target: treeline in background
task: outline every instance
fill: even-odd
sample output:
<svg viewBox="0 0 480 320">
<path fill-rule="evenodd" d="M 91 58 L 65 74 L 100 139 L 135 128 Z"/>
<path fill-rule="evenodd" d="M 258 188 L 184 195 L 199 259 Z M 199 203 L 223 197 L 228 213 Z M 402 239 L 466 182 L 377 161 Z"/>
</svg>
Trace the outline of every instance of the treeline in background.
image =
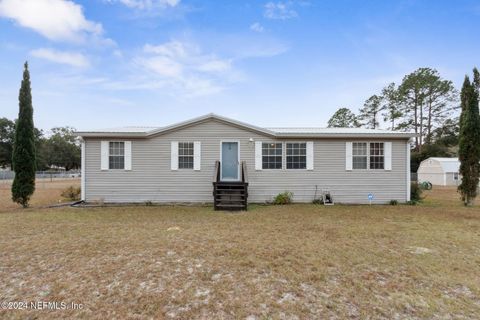
<svg viewBox="0 0 480 320">
<path fill-rule="evenodd" d="M 369 97 L 356 113 L 348 108 L 339 108 L 328 122 L 328 127 L 361 127 L 373 129 L 383 129 L 405 131 L 414 131 L 417 135 L 414 141 L 414 148 L 411 154 L 411 172 L 416 172 L 421 161 L 429 157 L 458 157 L 459 131 L 459 122 L 460 100 L 458 92 L 451 81 L 443 78 L 437 70 L 430 68 L 420 68 L 405 76 L 400 84 L 392 83 L 388 84 L 379 92 Z"/>
<path fill-rule="evenodd" d="M 42 171 L 52 169 L 64 169 L 67 171 L 74 169 L 79 169 L 81 164 L 81 155 L 80 142 L 74 133 L 76 129 L 69 127 L 52 128 L 48 134 L 36 128 L 34 130 L 34 134 L 36 153 L 36 167 L 38 171 Z M 0 168 L 11 168 L 13 147 L 15 131 L 15 120 L 11 120 L 6 118 L 0 118 Z"/>
</svg>

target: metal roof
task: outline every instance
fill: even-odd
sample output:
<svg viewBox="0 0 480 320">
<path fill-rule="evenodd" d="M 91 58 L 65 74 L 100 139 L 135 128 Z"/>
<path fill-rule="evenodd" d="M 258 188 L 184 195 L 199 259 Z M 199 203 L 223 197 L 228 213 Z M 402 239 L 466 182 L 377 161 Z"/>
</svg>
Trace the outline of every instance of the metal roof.
<svg viewBox="0 0 480 320">
<path fill-rule="evenodd" d="M 196 118 L 165 127 L 154 127 L 132 126 L 103 129 L 88 131 L 81 131 L 77 132 L 77 136 L 88 137 L 146 137 L 177 129 L 210 119 L 214 119 L 235 126 L 248 129 L 252 131 L 261 133 L 269 136 L 281 138 L 293 138 L 297 137 L 308 138 L 322 137 L 339 138 L 343 137 L 360 138 L 366 138 L 370 137 L 381 138 L 409 138 L 416 135 L 411 132 L 404 132 L 384 130 L 359 128 L 323 128 L 319 127 L 291 128 L 265 128 L 259 127 L 235 120 L 224 117 L 214 114 L 207 114 L 207 115 Z"/>
<path fill-rule="evenodd" d="M 460 167 L 460 162 L 458 158 L 451 158 L 435 157 L 431 157 L 427 159 L 424 161 L 433 160 L 439 162 L 444 172 L 458 172 Z"/>
<path fill-rule="evenodd" d="M 314 127 L 306 127 L 302 128 L 288 127 L 284 127 L 280 128 L 266 128 L 280 134 L 284 133 L 291 134 L 297 134 L 301 133 L 306 134 L 373 134 L 371 135 L 380 134 L 386 134 L 390 133 L 399 134 L 411 135 L 411 132 L 404 132 L 385 130 L 376 129 L 356 128 L 336 128 Z"/>
<path fill-rule="evenodd" d="M 85 132 L 96 133 L 148 133 L 148 132 L 153 130 L 160 129 L 160 127 L 156 127 L 136 126 L 127 126 L 125 127 L 119 127 L 111 128 L 97 129 L 89 131 L 85 131 Z"/>
<path fill-rule="evenodd" d="M 267 128 L 278 133 L 349 133 L 353 132 L 360 133 L 358 132 L 367 133 L 373 133 L 384 132 L 384 130 L 379 130 L 360 128 L 339 128 L 333 127 L 335 128 L 313 127 L 283 127 L 273 128 Z"/>
</svg>

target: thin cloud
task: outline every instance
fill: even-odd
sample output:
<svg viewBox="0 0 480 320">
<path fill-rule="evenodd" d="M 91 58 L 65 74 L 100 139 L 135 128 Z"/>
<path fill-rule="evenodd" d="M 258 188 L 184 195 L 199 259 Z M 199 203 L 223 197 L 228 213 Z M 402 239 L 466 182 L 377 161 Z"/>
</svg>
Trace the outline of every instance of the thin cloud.
<svg viewBox="0 0 480 320">
<path fill-rule="evenodd" d="M 101 24 L 86 19 L 84 15 L 82 6 L 67 0 L 4 0 L 0 2 L 0 16 L 14 21 L 20 26 L 31 29 L 49 39 L 55 41 L 82 42 L 88 37 L 100 38 L 103 32 L 103 28 Z"/>
<path fill-rule="evenodd" d="M 250 30 L 251 30 L 255 32 L 260 32 L 258 33 L 264 32 L 264 28 L 260 23 L 256 22 L 254 23 L 250 26 Z"/>
<path fill-rule="evenodd" d="M 156 8 L 162 8 L 173 7 L 177 6 L 180 2 L 180 0 L 106 0 L 106 2 L 113 3 L 120 3 L 128 7 L 133 9 L 144 10 L 148 10 Z"/>
<path fill-rule="evenodd" d="M 218 57 L 214 54 L 205 54 L 199 47 L 192 43 L 174 40 L 158 45 L 145 44 L 142 54 L 134 59 L 134 63 L 147 71 L 153 76 L 149 84 L 144 83 L 142 86 L 149 85 L 155 88 L 169 86 L 173 87 L 184 92 L 188 95 L 192 96 L 213 94 L 222 91 L 225 83 L 228 83 L 232 78 L 233 71 L 231 63 L 231 60 Z"/>
<path fill-rule="evenodd" d="M 32 56 L 50 61 L 56 63 L 69 65 L 75 67 L 83 68 L 88 67 L 90 63 L 87 57 L 80 53 L 75 52 L 71 52 L 59 51 L 51 49 L 45 48 L 39 48 L 41 49 L 32 50 L 30 53 Z"/>
<path fill-rule="evenodd" d="M 145 44 L 142 49 L 132 59 L 132 72 L 127 79 L 109 82 L 106 87 L 113 90 L 164 90 L 178 98 L 184 97 L 186 98 L 212 95 L 217 94 L 227 89 L 236 83 L 245 81 L 246 77 L 242 71 L 235 67 L 235 63 L 248 59 L 269 57 L 281 54 L 289 49 L 285 45 L 262 37 L 262 41 L 252 41 L 252 38 L 244 39 L 232 39 L 223 41 L 227 47 L 238 47 L 242 50 L 221 51 L 221 47 L 217 47 L 223 54 L 207 52 L 195 43 L 190 41 L 183 41 L 175 39 L 161 44 Z"/>
<path fill-rule="evenodd" d="M 293 2 L 289 1 L 285 2 L 280 1 L 278 2 L 272 2 L 265 3 L 264 10 L 265 8 L 264 15 L 267 19 L 284 20 L 295 18 L 298 17 L 298 13 L 293 9 Z"/>
</svg>

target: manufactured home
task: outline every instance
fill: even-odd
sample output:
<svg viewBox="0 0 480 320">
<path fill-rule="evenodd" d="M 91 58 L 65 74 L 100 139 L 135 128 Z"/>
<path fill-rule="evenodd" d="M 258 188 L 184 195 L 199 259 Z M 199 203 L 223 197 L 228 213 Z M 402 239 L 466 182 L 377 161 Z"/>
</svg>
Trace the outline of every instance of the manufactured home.
<svg viewBox="0 0 480 320">
<path fill-rule="evenodd" d="M 357 128 L 264 128 L 213 114 L 204 116 L 165 127 L 129 127 L 79 132 L 82 142 L 82 200 L 89 202 L 120 203 L 213 203 L 216 209 L 244 209 L 248 203 L 262 203 L 271 202 L 277 194 L 288 191 L 293 193 L 293 202 L 310 202 L 328 192 L 336 203 L 386 203 L 393 199 L 402 202 L 410 201 L 410 139 L 415 135 L 411 133 Z"/>
<path fill-rule="evenodd" d="M 431 158 L 426 159 L 421 162 L 417 172 L 419 182 L 429 182 L 433 185 L 444 186 L 458 186 L 461 181 L 461 177 L 459 173 L 460 163 L 459 159 L 455 158 L 429 157 Z"/>
</svg>

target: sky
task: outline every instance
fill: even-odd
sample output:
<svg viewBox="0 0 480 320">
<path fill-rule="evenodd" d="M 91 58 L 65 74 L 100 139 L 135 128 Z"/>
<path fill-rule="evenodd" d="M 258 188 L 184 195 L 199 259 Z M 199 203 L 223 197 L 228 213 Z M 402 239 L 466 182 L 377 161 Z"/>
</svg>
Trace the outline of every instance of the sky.
<svg viewBox="0 0 480 320">
<path fill-rule="evenodd" d="M 31 75 L 35 125 L 44 130 L 60 126 L 69 126 L 82 130 L 123 126 L 163 126 L 212 112 L 256 125 L 275 127 L 325 126 L 331 115 L 342 106 L 357 111 L 369 96 L 376 94 L 390 82 L 401 83 L 402 77 L 420 67 L 436 68 L 445 79 L 452 80 L 457 88 L 476 64 L 480 68 L 480 2 L 476 0 L 441 1 L 437 0 L 370 1 L 318 0 L 265 1 L 131 0 L 0 0 L 0 117 L 16 118 L 18 111 L 18 95 L 24 62 L 28 61 Z"/>
</svg>

